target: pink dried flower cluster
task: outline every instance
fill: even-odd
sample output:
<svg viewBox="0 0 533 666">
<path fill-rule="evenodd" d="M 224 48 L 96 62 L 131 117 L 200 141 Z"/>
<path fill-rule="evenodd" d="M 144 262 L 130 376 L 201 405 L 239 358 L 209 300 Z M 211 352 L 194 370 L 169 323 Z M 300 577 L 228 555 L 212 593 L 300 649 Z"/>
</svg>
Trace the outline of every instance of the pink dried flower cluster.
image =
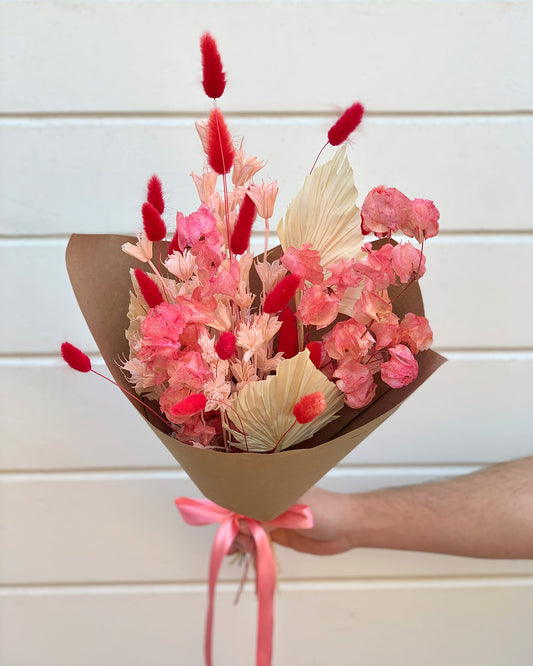
<svg viewBox="0 0 533 666">
<path fill-rule="evenodd" d="M 431 347 L 432 333 L 426 318 L 408 312 L 401 320 L 393 310 L 394 299 L 425 274 L 424 241 L 437 234 L 439 213 L 431 200 L 412 200 L 394 188 L 376 187 L 367 195 L 361 210 L 361 234 L 374 233 L 380 241 L 362 244 L 362 258 L 345 257 L 327 265 L 312 243 L 303 242 L 300 247 L 286 247 L 280 258 L 272 261 L 267 257 L 268 221 L 272 216 L 278 190 L 277 183 L 254 183 L 254 179 L 265 163 L 245 155 L 242 145 L 234 145 L 221 110 L 215 106 L 208 121 L 195 123 L 207 160 L 200 175 L 192 174 L 201 203 L 191 214 L 177 213 L 175 234 L 162 257 L 158 243 L 166 237 L 162 185 L 155 175 L 149 182 L 147 200 L 142 209 L 144 229 L 136 245 L 125 243 L 123 250 L 148 266 L 146 272 L 138 268 L 132 271 L 133 291 L 128 314 L 130 358 L 122 365 L 138 395 L 158 400 L 161 411 L 179 440 L 197 446 L 234 450 L 228 416 L 240 392 L 251 385 L 263 381 L 275 372 L 282 359 L 290 359 L 307 349 L 314 373 L 317 369 L 344 394 L 344 402 L 353 409 L 369 405 L 376 393 L 378 379 L 393 388 L 403 387 L 418 377 L 416 354 Z M 224 91 L 226 79 L 216 44 L 210 35 L 202 36 L 203 87 L 208 97 L 219 98 Z M 314 391 L 283 407 L 295 420 L 286 432 L 298 424 L 307 424 L 320 416 L 328 406 L 323 392 Z M 362 119 L 363 107 L 358 103 L 349 108 L 332 127 L 327 137 L 332 146 L 344 142 Z M 249 251 L 252 229 L 257 214 L 266 221 L 265 252 L 259 260 Z M 339 319 L 340 308 L 346 295 L 357 294 L 347 318 Z M 85 359 L 68 349 L 63 353 L 74 357 L 71 366 L 86 372 Z M 408 241 L 395 243 L 390 236 L 400 232 L 422 244 L 419 249 Z M 262 285 L 261 293 L 253 293 L 249 277 L 254 269 Z M 153 264 L 152 241 L 157 242 L 157 267 Z M 244 427 L 239 432 L 246 438 Z"/>
</svg>

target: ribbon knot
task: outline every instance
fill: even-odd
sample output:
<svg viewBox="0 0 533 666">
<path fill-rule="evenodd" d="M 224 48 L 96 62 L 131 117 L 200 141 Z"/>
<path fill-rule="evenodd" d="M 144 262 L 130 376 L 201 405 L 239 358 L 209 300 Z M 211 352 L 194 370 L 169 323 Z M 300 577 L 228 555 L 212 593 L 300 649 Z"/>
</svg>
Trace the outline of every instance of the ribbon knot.
<svg viewBox="0 0 533 666">
<path fill-rule="evenodd" d="M 212 666 L 212 637 L 214 614 L 214 601 L 216 584 L 220 567 L 240 529 L 239 522 L 244 521 L 248 526 L 256 547 L 256 585 L 258 600 L 258 616 L 256 662 L 256 666 L 270 666 L 272 657 L 272 642 L 274 615 L 274 595 L 276 579 L 276 566 L 269 538 L 264 526 L 295 529 L 307 529 L 313 527 L 313 519 L 310 509 L 303 505 L 294 505 L 274 520 L 262 522 L 223 508 L 209 500 L 180 497 L 174 501 L 185 522 L 190 525 L 201 526 L 216 523 L 220 524 L 213 542 L 209 567 L 209 596 L 204 647 L 206 666 Z"/>
</svg>

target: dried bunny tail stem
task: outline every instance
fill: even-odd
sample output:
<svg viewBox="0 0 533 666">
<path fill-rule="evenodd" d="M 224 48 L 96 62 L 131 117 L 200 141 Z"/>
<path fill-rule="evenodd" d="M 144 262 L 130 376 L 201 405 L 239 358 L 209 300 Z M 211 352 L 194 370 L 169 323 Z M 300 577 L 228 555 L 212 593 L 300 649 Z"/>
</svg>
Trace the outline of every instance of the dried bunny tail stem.
<svg viewBox="0 0 533 666">
<path fill-rule="evenodd" d="M 243 254 L 249 248 L 252 227 L 257 215 L 257 209 L 253 200 L 245 193 L 234 228 L 231 238 L 231 250 L 236 254 Z"/>
<path fill-rule="evenodd" d="M 330 129 L 328 132 L 328 142 L 333 146 L 337 146 L 345 142 L 350 135 L 360 124 L 364 113 L 364 108 L 362 104 L 357 102 L 345 110 L 344 112 Z"/>
<path fill-rule="evenodd" d="M 226 83 L 226 77 L 224 72 L 220 54 L 215 40 L 210 33 L 206 32 L 201 37 L 200 42 L 200 46 L 202 58 L 202 67 L 203 75 L 202 84 L 205 94 L 212 99 L 220 98 L 224 92 Z"/>
<path fill-rule="evenodd" d="M 166 226 L 160 214 L 154 205 L 148 201 L 142 205 L 142 215 L 144 228 L 146 236 L 151 242 L 156 242 L 164 239 L 166 234 Z"/>
<path fill-rule="evenodd" d="M 115 382 L 115 381 L 93 369 L 90 359 L 87 355 L 78 348 L 68 342 L 64 342 L 61 346 L 61 353 L 63 358 L 72 369 L 82 372 L 91 372 L 99 377 L 108 381 L 135 400 L 148 410 L 173 430 L 172 424 L 165 419 L 157 412 L 135 395 Z"/>
<path fill-rule="evenodd" d="M 134 275 L 139 285 L 140 290 L 149 308 L 154 308 L 164 302 L 164 298 L 155 282 L 139 268 L 134 269 Z"/>
<path fill-rule="evenodd" d="M 160 179 L 154 174 L 150 179 L 147 186 L 147 200 L 158 212 L 161 216 L 164 213 L 165 205 L 163 196 L 162 185 Z"/>
</svg>

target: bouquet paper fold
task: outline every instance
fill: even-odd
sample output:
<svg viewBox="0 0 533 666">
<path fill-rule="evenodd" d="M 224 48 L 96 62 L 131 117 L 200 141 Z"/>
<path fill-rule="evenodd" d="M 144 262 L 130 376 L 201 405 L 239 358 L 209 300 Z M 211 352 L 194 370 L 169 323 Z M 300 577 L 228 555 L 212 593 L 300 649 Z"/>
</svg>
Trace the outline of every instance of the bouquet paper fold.
<svg viewBox="0 0 533 666">
<path fill-rule="evenodd" d="M 446 359 L 429 349 L 418 354 L 419 373 L 417 379 L 403 388 L 393 389 L 383 385 L 379 388 L 374 401 L 366 408 L 355 410 L 345 406 L 337 419 L 322 429 L 311 439 L 291 449 L 274 453 L 229 453 L 194 447 L 172 438 L 158 419 L 133 399 L 128 398 L 147 421 L 155 433 L 205 496 L 225 508 L 261 521 L 269 521 L 281 514 L 395 411 Z M 130 386 L 116 361 L 129 353 L 125 332 L 128 326 L 127 314 L 131 287 L 130 268 L 138 262 L 120 251 L 122 244 L 136 239 L 113 235 L 73 235 L 67 247 L 66 260 L 70 279 L 80 308 L 111 375 L 122 388 L 129 390 Z M 394 300 L 394 310 L 400 317 L 408 311 L 423 316 L 423 304 L 418 284 L 413 284 Z M 259 280 L 251 280 L 254 293 L 260 291 Z M 166 252 L 168 244 L 161 242 L 161 252 Z M 157 412 L 160 406 L 155 402 L 150 404 Z"/>
</svg>

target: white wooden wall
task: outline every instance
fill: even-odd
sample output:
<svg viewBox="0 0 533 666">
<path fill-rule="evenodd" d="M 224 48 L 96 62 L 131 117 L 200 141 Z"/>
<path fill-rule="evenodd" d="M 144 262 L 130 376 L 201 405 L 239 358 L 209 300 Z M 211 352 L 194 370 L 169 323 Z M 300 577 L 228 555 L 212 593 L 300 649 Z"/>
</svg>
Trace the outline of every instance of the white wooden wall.
<svg viewBox="0 0 533 666">
<path fill-rule="evenodd" d="M 486 0 L 338 1 L 48 1 L 0 1 L 0 244 L 2 323 L 0 330 L 0 665 L 5 666 L 187 666 L 201 663 L 207 560 L 213 529 L 185 527 L 173 505 L 174 497 L 197 492 L 119 393 L 96 378 L 72 374 L 57 358 L 58 343 L 68 339 L 99 357 L 72 295 L 62 257 L 70 232 L 136 232 L 146 179 L 155 171 L 163 178 L 170 210 L 191 211 L 198 205 L 189 172 L 203 163 L 192 121 L 210 110 L 200 86 L 198 36 L 208 28 L 218 40 L 230 81 L 222 103 L 235 136 L 245 135 L 248 152 L 269 159 L 268 175 L 280 181 L 278 217 L 299 187 L 338 108 L 362 99 L 369 112 L 350 152 L 361 194 L 380 183 L 397 186 L 409 195 L 434 199 L 442 212 L 442 235 L 428 246 L 428 272 L 422 286 L 438 349 L 451 359 L 403 408 L 324 480 L 325 487 L 351 492 L 461 474 L 488 463 L 532 454 L 531 384 L 533 357 L 531 184 L 533 180 L 532 2 Z M 362 550 L 327 559 L 277 551 L 282 568 L 275 632 L 275 665 L 369 664 L 525 666 L 533 662 L 533 561 L 488 561 L 402 552 Z M 218 600 L 215 649 L 218 665 L 252 664 L 256 603 L 250 588 L 237 608 L 231 604 L 239 569 L 225 564 Z"/>
</svg>

